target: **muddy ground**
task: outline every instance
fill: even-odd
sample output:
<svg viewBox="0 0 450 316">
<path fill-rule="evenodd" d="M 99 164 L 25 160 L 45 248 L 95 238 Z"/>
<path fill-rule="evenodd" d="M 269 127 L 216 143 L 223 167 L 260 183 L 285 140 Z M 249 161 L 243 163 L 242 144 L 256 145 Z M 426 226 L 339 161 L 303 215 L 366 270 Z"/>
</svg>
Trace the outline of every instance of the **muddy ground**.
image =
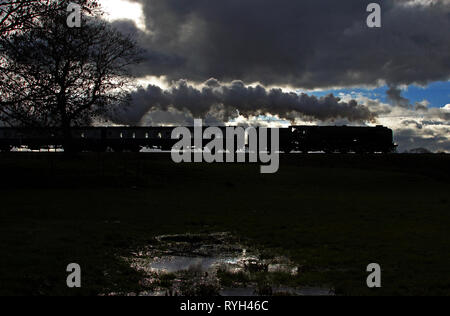
<svg viewBox="0 0 450 316">
<path fill-rule="evenodd" d="M 68 160 L 57 154 L 0 154 L 0 290 L 0 294 L 63 295 L 96 295 L 114 293 L 157 293 L 192 291 L 189 286 L 181 291 L 177 285 L 184 270 L 197 273 L 200 278 L 213 275 L 214 283 L 210 293 L 219 293 L 225 290 L 240 291 L 244 294 L 286 292 L 283 290 L 332 289 L 335 295 L 450 295 L 450 207 L 448 194 L 450 187 L 450 160 L 448 155 L 390 155 L 386 156 L 330 155 L 291 155 L 282 157 L 279 172 L 274 175 L 260 175 L 258 165 L 236 165 L 173 164 L 167 155 L 127 154 L 84 154 Z M 218 269 L 212 274 L 203 267 L 217 264 L 216 253 L 227 254 L 222 250 L 199 256 L 197 245 L 211 245 L 210 241 L 190 244 L 187 251 L 178 251 L 178 242 L 171 240 L 158 240 L 157 236 L 190 235 L 210 236 L 219 232 L 230 232 L 230 239 L 225 244 L 231 248 L 228 260 L 251 255 L 262 267 L 262 271 L 251 272 L 252 265 L 234 274 Z M 383 288 L 374 290 L 366 287 L 367 265 L 373 262 L 379 263 L 383 270 Z M 74 261 L 82 267 L 82 288 L 74 290 L 66 287 L 66 266 Z M 268 266 L 281 259 L 299 270 L 297 274 L 268 272 Z M 161 272 L 154 283 L 147 268 L 168 270 L 169 263 L 186 269 Z M 159 266 L 152 259 L 157 252 L 161 261 Z M 184 264 L 185 257 L 192 258 L 195 264 Z M 139 263 L 147 260 L 146 269 L 138 268 Z"/>
</svg>

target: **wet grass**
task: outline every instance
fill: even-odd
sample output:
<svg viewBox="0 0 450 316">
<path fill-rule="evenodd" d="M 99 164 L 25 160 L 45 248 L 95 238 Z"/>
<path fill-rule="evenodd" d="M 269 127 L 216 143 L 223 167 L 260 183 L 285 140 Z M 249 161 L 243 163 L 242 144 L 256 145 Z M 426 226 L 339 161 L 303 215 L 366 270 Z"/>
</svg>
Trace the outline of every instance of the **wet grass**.
<svg viewBox="0 0 450 316">
<path fill-rule="evenodd" d="M 248 286 L 254 286 L 257 293 L 268 295 L 263 292 L 267 291 L 271 292 L 273 287 L 280 287 L 278 286 L 293 288 L 291 289 L 301 288 L 305 284 L 300 284 L 292 274 L 277 272 L 279 273 L 255 272 L 251 273 L 245 272 L 232 273 L 224 270 L 218 270 L 217 276 L 222 286 L 226 288 L 244 288 Z"/>
<path fill-rule="evenodd" d="M 163 287 L 164 288 L 170 289 L 172 285 L 172 282 L 176 279 L 176 275 L 174 274 L 163 274 L 159 276 L 158 275 L 159 282 L 159 286 Z"/>
<path fill-rule="evenodd" d="M 224 270 L 220 270 L 217 272 L 217 276 L 220 281 L 220 284 L 225 287 L 232 287 L 247 286 L 247 284 L 251 282 L 250 276 L 246 273 L 242 271 L 241 271 L 237 273 L 232 273 Z"/>
<path fill-rule="evenodd" d="M 272 282 L 294 286 L 320 286 L 334 288 L 338 295 L 450 295 L 450 207 L 448 194 L 450 186 L 450 157 L 443 155 L 407 156 L 292 156 L 283 158 L 280 171 L 277 175 L 260 175 L 258 165 L 174 165 L 167 156 L 122 154 L 96 155 L 87 154 L 68 160 L 58 155 L 2 154 L 0 158 L 1 183 L 0 190 L 0 295 L 92 295 L 109 292 L 138 292 L 142 276 L 117 258 L 154 242 L 153 237 L 161 234 L 232 232 L 257 248 L 265 249 L 267 257 L 282 255 L 294 260 L 301 268 L 298 277 L 279 275 Z M 373 262 L 381 263 L 383 270 L 383 289 L 370 290 L 365 286 L 366 266 Z M 66 266 L 74 261 L 82 266 L 82 289 L 73 290 L 66 287 Z"/>
</svg>

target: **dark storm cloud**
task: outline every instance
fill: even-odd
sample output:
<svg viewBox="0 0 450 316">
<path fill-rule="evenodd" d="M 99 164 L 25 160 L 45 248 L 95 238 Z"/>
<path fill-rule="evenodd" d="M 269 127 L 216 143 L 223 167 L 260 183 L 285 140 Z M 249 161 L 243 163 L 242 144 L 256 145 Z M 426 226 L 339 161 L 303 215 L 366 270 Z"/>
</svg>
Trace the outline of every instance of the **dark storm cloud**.
<svg viewBox="0 0 450 316">
<path fill-rule="evenodd" d="M 134 71 L 140 75 L 165 75 L 170 80 L 186 79 L 192 81 L 201 82 L 213 77 L 225 82 L 241 80 L 247 83 L 258 82 L 267 85 L 289 84 L 298 87 L 309 88 L 374 84 L 384 80 L 393 86 L 414 83 L 425 84 L 431 81 L 449 79 L 450 73 L 450 1 L 431 1 L 432 5 L 411 5 L 409 0 L 398 1 L 392 0 L 378 1 L 383 7 L 383 27 L 379 29 L 370 29 L 366 26 L 367 4 L 374 1 L 356 0 L 298 0 L 139 0 L 143 5 L 149 34 L 140 34 L 140 42 L 148 51 L 147 61 Z"/>
<path fill-rule="evenodd" d="M 401 123 L 406 126 L 412 125 L 416 127 L 416 128 L 420 130 L 421 129 L 423 129 L 423 124 L 420 123 L 414 120 L 406 120 Z"/>
<path fill-rule="evenodd" d="M 425 130 L 425 131 L 413 128 L 408 128 L 395 131 L 395 140 L 399 145 L 399 152 L 403 152 L 419 148 L 422 148 L 432 152 L 448 152 L 450 148 L 450 139 L 445 136 L 437 134 L 434 132 L 429 130 Z M 449 133 L 450 129 L 447 129 L 446 132 Z"/>
<path fill-rule="evenodd" d="M 133 104 L 131 110 L 116 113 L 114 121 L 122 123 L 137 124 L 150 110 L 167 111 L 174 109 L 181 111 L 188 111 L 194 118 L 204 118 L 214 112 L 220 116 L 224 123 L 235 117 L 238 113 L 246 117 L 270 113 L 284 119 L 294 119 L 300 117 L 326 121 L 340 118 L 355 122 L 361 122 L 373 120 L 375 115 L 367 107 L 359 105 L 356 101 L 343 102 L 338 98 L 330 95 L 320 98 L 304 94 L 290 93 L 284 92 L 280 89 L 268 89 L 260 85 L 253 87 L 246 87 L 242 81 L 234 81 L 229 84 L 223 84 L 214 79 L 210 79 L 199 88 L 194 87 L 183 80 L 176 83 L 169 89 L 165 90 L 151 84 L 145 89 L 140 89 L 132 94 Z"/>
<path fill-rule="evenodd" d="M 388 98 L 394 106 L 398 106 L 406 108 L 410 107 L 410 100 L 407 99 L 402 96 L 402 90 L 396 87 L 390 87 L 388 91 L 386 93 Z"/>
</svg>

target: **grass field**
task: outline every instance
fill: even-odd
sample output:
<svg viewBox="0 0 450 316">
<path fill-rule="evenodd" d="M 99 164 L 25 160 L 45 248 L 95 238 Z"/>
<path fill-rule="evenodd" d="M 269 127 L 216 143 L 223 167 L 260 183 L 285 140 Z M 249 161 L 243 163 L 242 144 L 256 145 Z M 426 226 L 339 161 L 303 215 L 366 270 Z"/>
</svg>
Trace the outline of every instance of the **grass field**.
<svg viewBox="0 0 450 316">
<path fill-rule="evenodd" d="M 154 237 L 161 234 L 231 232 L 259 248 L 289 257 L 301 266 L 299 276 L 284 281 L 294 285 L 327 286 L 335 289 L 337 295 L 450 295 L 450 157 L 446 155 L 391 155 L 387 156 L 327 155 L 294 155 L 282 157 L 279 174 L 261 176 L 258 165 L 237 165 L 173 164 L 166 154 L 84 154 L 69 160 L 58 154 L 31 154 L 11 153 L 0 155 L 0 295 L 94 295 L 111 291 L 138 292 L 140 275 L 117 258 L 152 242 Z M 381 264 L 383 271 L 383 288 L 370 290 L 366 286 L 366 266 L 373 262 Z M 82 266 L 82 289 L 74 290 L 66 288 L 66 266 L 74 261 Z"/>
</svg>

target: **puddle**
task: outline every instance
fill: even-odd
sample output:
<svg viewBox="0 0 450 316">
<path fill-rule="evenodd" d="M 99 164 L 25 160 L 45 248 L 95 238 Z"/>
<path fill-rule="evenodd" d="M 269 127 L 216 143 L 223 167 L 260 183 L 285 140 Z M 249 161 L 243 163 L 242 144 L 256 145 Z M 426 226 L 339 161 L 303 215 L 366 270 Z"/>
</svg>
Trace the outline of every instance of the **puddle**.
<svg viewBox="0 0 450 316">
<path fill-rule="evenodd" d="M 156 244 L 149 246 L 144 250 L 133 254 L 132 258 L 123 258 L 130 264 L 132 268 L 143 273 L 147 277 L 141 281 L 141 285 L 148 290 L 138 294 L 142 296 L 269 296 L 276 295 L 299 296 L 312 296 L 335 295 L 330 289 L 318 288 L 293 288 L 273 281 L 278 276 L 290 278 L 299 274 L 300 268 L 287 258 L 279 257 L 268 259 L 262 259 L 259 251 L 243 245 L 240 240 L 229 233 L 216 233 L 218 234 L 198 235 L 189 234 L 183 235 L 167 235 L 156 237 Z"/>
<path fill-rule="evenodd" d="M 187 257 L 175 256 L 173 257 L 166 257 L 154 259 L 154 261 L 150 264 L 149 268 L 151 272 L 160 273 L 174 273 L 184 271 L 207 272 L 216 264 L 218 260 L 214 258 Z"/>
</svg>

